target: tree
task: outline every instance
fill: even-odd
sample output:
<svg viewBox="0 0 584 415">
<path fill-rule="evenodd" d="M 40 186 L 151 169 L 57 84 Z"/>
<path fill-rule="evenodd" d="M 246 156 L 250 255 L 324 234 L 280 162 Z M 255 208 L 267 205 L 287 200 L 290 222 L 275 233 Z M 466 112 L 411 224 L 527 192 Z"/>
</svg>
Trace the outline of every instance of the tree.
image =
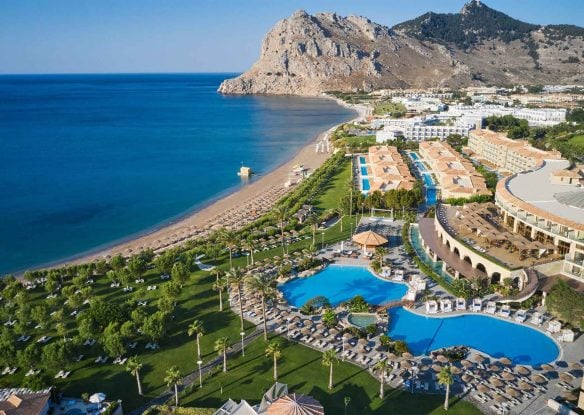
<svg viewBox="0 0 584 415">
<path fill-rule="evenodd" d="M 284 205 L 279 205 L 274 208 L 272 213 L 275 218 L 278 222 L 280 227 L 281 235 L 282 252 L 285 254 L 285 246 L 284 231 L 284 227 L 286 222 L 289 218 L 289 213 L 287 209 Z"/>
<path fill-rule="evenodd" d="M 384 391 L 385 377 L 389 366 L 387 358 L 379 361 L 374 365 L 374 370 L 378 370 L 379 371 L 380 381 L 380 393 L 379 395 L 382 400 L 384 399 Z"/>
<path fill-rule="evenodd" d="M 309 225 L 311 229 L 312 233 L 312 245 L 316 247 L 316 231 L 318 227 L 319 222 L 318 218 L 315 214 L 311 214 L 304 220 L 304 224 Z"/>
<path fill-rule="evenodd" d="M 101 342 L 105 352 L 111 357 L 118 357 L 123 355 L 126 351 L 123 340 L 122 336 L 119 329 L 119 324 L 114 322 L 109 324 L 104 331 L 101 338 Z"/>
<path fill-rule="evenodd" d="M 66 336 L 68 332 L 66 325 L 64 323 L 60 322 L 61 323 L 57 323 L 55 329 L 56 327 L 57 334 L 63 338 L 63 341 L 66 341 Z"/>
<path fill-rule="evenodd" d="M 135 376 L 137 384 L 138 389 L 138 393 L 141 397 L 143 394 L 141 381 L 140 376 L 140 372 L 143 368 L 143 364 L 139 361 L 137 355 L 129 358 L 126 364 L 126 369 L 131 375 Z"/>
<path fill-rule="evenodd" d="M 175 401 L 175 405 L 178 406 L 179 404 L 178 389 L 178 385 L 182 383 L 182 376 L 180 371 L 177 366 L 173 366 L 173 367 L 167 370 L 164 380 L 168 387 L 174 387 Z"/>
<path fill-rule="evenodd" d="M 135 279 L 140 279 L 146 271 L 147 267 L 147 263 L 138 255 L 134 256 L 128 261 L 127 268 L 130 272 L 131 276 Z"/>
<path fill-rule="evenodd" d="M 378 262 L 379 262 L 381 268 L 382 267 L 383 267 L 384 256 L 386 253 L 386 252 L 385 248 L 381 247 L 377 247 L 375 250 L 375 257 Z"/>
<path fill-rule="evenodd" d="M 336 208 L 335 207 L 334 211 L 339 217 L 340 227 L 340 231 L 343 232 L 343 219 L 345 215 L 345 210 L 341 207 L 340 206 Z"/>
<path fill-rule="evenodd" d="M 213 288 L 213 289 L 219 293 L 219 311 L 223 311 L 223 305 L 222 294 L 225 289 L 226 289 L 227 285 L 227 279 L 225 278 L 218 278 L 216 282 L 214 283 Z"/>
<path fill-rule="evenodd" d="M 173 281 L 177 283 L 182 287 L 182 285 L 188 281 L 189 276 L 189 272 L 185 265 L 179 262 L 178 262 L 173 265 L 171 272 L 171 276 Z"/>
<path fill-rule="evenodd" d="M 268 338 L 267 331 L 266 306 L 266 299 L 273 297 L 275 292 L 275 280 L 267 274 L 254 274 L 246 277 L 246 284 L 254 293 L 259 294 L 261 301 L 263 323 L 264 339 L 266 342 Z"/>
<path fill-rule="evenodd" d="M 153 341 L 156 342 L 160 341 L 166 334 L 167 330 L 167 319 L 168 315 L 160 311 L 158 311 L 151 315 L 145 317 L 143 321 L 142 328 L 143 333 Z"/>
<path fill-rule="evenodd" d="M 201 360 L 200 339 L 205 333 L 205 330 L 203 325 L 201 321 L 199 320 L 195 320 L 189 325 L 188 330 L 188 335 L 191 336 L 195 335 L 196 337 L 197 353 L 199 362 Z"/>
<path fill-rule="evenodd" d="M 228 250 L 229 254 L 229 261 L 230 269 L 233 267 L 232 258 L 233 251 L 236 249 L 239 241 L 238 237 L 236 233 L 230 230 L 226 229 L 222 229 L 219 233 L 219 239 L 225 246 Z"/>
<path fill-rule="evenodd" d="M 241 331 L 245 330 L 244 329 L 243 308 L 243 297 L 242 286 L 245 279 L 245 275 L 242 269 L 238 267 L 239 268 L 233 268 L 227 273 L 227 277 L 230 284 L 234 286 L 237 290 L 239 299 L 240 317 L 241 327 Z"/>
<path fill-rule="evenodd" d="M 110 265 L 114 271 L 118 271 L 122 269 L 126 265 L 126 261 L 124 257 L 122 255 L 118 254 L 111 259 L 110 264 Z"/>
<path fill-rule="evenodd" d="M 335 326 L 337 323 L 337 317 L 335 313 L 331 308 L 326 308 L 328 309 L 325 309 L 322 315 L 322 319 L 323 323 L 327 328 L 331 328 Z"/>
<path fill-rule="evenodd" d="M 387 348 L 387 352 L 389 352 L 392 341 L 390 337 L 388 335 L 384 334 L 382 335 L 381 335 L 379 339 L 380 343 L 382 346 Z"/>
<path fill-rule="evenodd" d="M 255 243 L 254 238 L 250 234 L 242 243 L 242 247 L 249 252 L 250 256 L 251 264 L 253 267 L 254 263 L 254 251 Z"/>
<path fill-rule="evenodd" d="M 446 392 L 444 405 L 444 409 L 447 411 L 449 407 L 449 401 L 450 387 L 454 382 L 453 374 L 449 365 L 445 365 L 447 366 L 443 366 L 437 376 L 438 382 L 440 384 L 446 386 Z"/>
<path fill-rule="evenodd" d="M 7 366 L 13 362 L 16 354 L 15 340 L 13 335 L 11 331 L 5 327 L 0 328 L 0 364 L 3 366 Z"/>
<path fill-rule="evenodd" d="M 333 367 L 334 365 L 338 360 L 336 353 L 334 349 L 330 349 L 323 352 L 322 361 L 323 366 L 329 367 L 329 382 L 328 387 L 331 391 L 332 390 L 334 386 L 333 379 Z"/>
<path fill-rule="evenodd" d="M 126 289 L 129 289 L 129 285 L 131 281 L 132 275 L 132 273 L 127 269 L 129 268 L 123 268 L 116 271 L 116 274 L 120 282 L 124 285 Z"/>
<path fill-rule="evenodd" d="M 227 372 L 227 352 L 229 345 L 229 341 L 228 337 L 221 337 L 215 341 L 214 348 L 214 349 L 218 354 L 223 356 L 223 372 Z"/>
<path fill-rule="evenodd" d="M 266 357 L 271 357 L 273 358 L 274 370 L 273 376 L 275 381 L 279 380 L 278 379 L 277 362 L 280 357 L 281 357 L 282 351 L 281 347 L 279 343 L 275 341 L 274 341 L 270 343 L 269 344 L 265 350 L 265 353 Z"/>
<path fill-rule="evenodd" d="M 36 322 L 41 328 L 45 328 L 48 323 L 49 323 L 50 319 L 49 309 L 47 305 L 43 303 L 39 303 L 41 304 L 34 306 L 31 310 L 31 316 L 32 320 Z"/>
<path fill-rule="evenodd" d="M 70 357 L 70 351 L 67 346 L 67 343 L 63 341 L 56 341 L 46 345 L 42 348 L 41 359 L 42 362 L 45 367 L 54 370 L 60 369 L 64 367 L 69 361 Z"/>
<path fill-rule="evenodd" d="M 170 275 L 174 261 L 174 255 L 172 255 L 170 251 L 166 251 L 159 255 L 154 261 L 154 265 L 160 274 L 165 275 Z"/>
<path fill-rule="evenodd" d="M 49 273 L 46 278 L 45 287 L 46 291 L 52 294 L 57 289 L 58 285 L 58 278 L 57 274 L 53 272 L 49 272 Z"/>
</svg>

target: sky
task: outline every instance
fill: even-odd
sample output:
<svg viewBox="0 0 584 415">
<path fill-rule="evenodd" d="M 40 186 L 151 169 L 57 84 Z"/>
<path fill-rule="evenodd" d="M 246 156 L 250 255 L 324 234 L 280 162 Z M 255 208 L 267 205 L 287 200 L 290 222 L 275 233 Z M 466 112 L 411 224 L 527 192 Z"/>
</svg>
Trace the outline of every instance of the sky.
<svg viewBox="0 0 584 415">
<path fill-rule="evenodd" d="M 246 70 L 258 57 L 262 39 L 275 22 L 292 14 L 295 10 L 304 9 L 310 13 L 333 11 L 341 15 L 362 15 L 389 27 L 429 11 L 442 12 L 458 12 L 465 0 L 202 0 L 0 0 L 0 74 L 45 73 L 240 72 Z M 484 0 L 485 4 L 521 20 L 539 24 L 584 24 L 583 0 Z"/>
</svg>

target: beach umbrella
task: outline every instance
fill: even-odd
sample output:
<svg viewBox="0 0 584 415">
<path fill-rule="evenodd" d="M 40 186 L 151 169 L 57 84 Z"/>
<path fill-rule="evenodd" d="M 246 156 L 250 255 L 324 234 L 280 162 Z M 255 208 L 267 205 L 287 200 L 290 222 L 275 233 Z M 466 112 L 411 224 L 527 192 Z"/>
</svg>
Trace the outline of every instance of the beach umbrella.
<svg viewBox="0 0 584 415">
<path fill-rule="evenodd" d="M 333 328 L 329 330 L 329 333 L 334 336 L 335 335 L 336 335 L 340 332 L 335 328 Z"/>
<path fill-rule="evenodd" d="M 455 374 L 456 375 L 460 374 L 462 372 L 461 369 L 456 366 L 450 366 L 451 373 Z"/>
<path fill-rule="evenodd" d="M 508 366 L 512 364 L 512 362 L 509 358 L 505 357 L 504 357 L 499 360 L 500 363 L 506 366 Z"/>
<path fill-rule="evenodd" d="M 565 391 L 562 393 L 562 397 L 569 401 L 574 401 L 578 400 L 578 396 L 572 392 L 570 391 Z"/>
<path fill-rule="evenodd" d="M 322 338 L 323 336 L 322 332 L 316 331 L 312 336 L 316 338 Z"/>
<path fill-rule="evenodd" d="M 428 371 L 430 367 L 426 365 L 421 365 L 423 366 L 418 366 L 419 371 L 423 372 Z"/>
<path fill-rule="evenodd" d="M 518 366 L 515 368 L 517 372 L 518 373 L 522 375 L 529 375 L 531 372 L 527 367 L 523 366 Z"/>
<path fill-rule="evenodd" d="M 369 342 L 368 340 L 364 338 L 361 338 L 358 340 L 358 344 L 364 346 L 368 344 Z"/>
<path fill-rule="evenodd" d="M 301 333 L 303 334 L 307 334 L 311 333 L 311 328 L 309 327 L 304 327 L 301 329 Z"/>
<path fill-rule="evenodd" d="M 409 360 L 405 360 L 401 363 L 401 367 L 407 368 L 408 369 L 412 367 L 413 366 L 412 364 Z"/>
<path fill-rule="evenodd" d="M 494 398 L 497 402 L 502 403 L 507 402 L 508 400 L 507 398 L 500 394 L 496 394 Z"/>
<path fill-rule="evenodd" d="M 449 360 L 446 356 L 442 355 L 438 355 L 437 357 L 436 355 L 436 360 L 442 363 L 445 363 L 449 361 Z"/>
<path fill-rule="evenodd" d="M 326 326 L 324 324 L 320 323 L 319 322 L 316 326 L 317 331 L 318 330 L 322 330 L 326 329 Z"/>
<path fill-rule="evenodd" d="M 533 386 L 530 384 L 524 381 L 520 381 L 519 383 L 518 381 L 518 385 L 520 389 L 528 391 L 533 390 Z"/>
<path fill-rule="evenodd" d="M 495 372 L 499 372 L 501 371 L 501 367 L 495 364 L 491 364 L 488 368 L 490 371 Z"/>
<path fill-rule="evenodd" d="M 398 359 L 398 356 L 395 354 L 391 352 L 388 355 L 388 359 L 390 360 L 394 360 Z"/>
<path fill-rule="evenodd" d="M 345 333 L 343 336 L 344 339 L 347 340 L 348 340 L 354 337 L 351 333 Z"/>
<path fill-rule="evenodd" d="M 581 363 L 577 362 L 571 362 L 569 366 L 573 369 L 582 369 L 582 367 L 583 367 Z"/>
<path fill-rule="evenodd" d="M 461 377 L 464 382 L 468 383 L 475 379 L 474 378 L 474 377 L 468 374 L 463 374 L 462 377 Z"/>
<path fill-rule="evenodd" d="M 507 372 L 503 372 L 501 376 L 506 380 L 509 381 L 511 381 L 515 380 L 516 376 L 511 373 Z"/>
<path fill-rule="evenodd" d="M 505 390 L 508 395 L 515 398 L 516 396 L 517 398 L 520 394 L 520 392 L 516 389 L 512 387 L 507 387 Z"/>
<path fill-rule="evenodd" d="M 402 354 L 402 357 L 406 359 L 412 359 L 413 357 L 412 353 L 406 352 Z"/>
<path fill-rule="evenodd" d="M 482 393 L 486 393 L 486 392 L 490 391 L 490 388 L 487 386 L 483 384 L 479 384 L 477 387 L 477 390 Z"/>
<path fill-rule="evenodd" d="M 563 372 L 559 374 L 559 378 L 567 382 L 570 382 L 574 380 L 574 376 L 567 372 Z"/>
<path fill-rule="evenodd" d="M 531 380 L 539 384 L 543 384 L 547 382 L 547 381 L 544 377 L 539 374 L 535 374 L 531 376 Z"/>
<path fill-rule="evenodd" d="M 92 395 L 91 395 L 89 399 L 90 402 L 92 403 L 96 403 L 98 404 L 98 408 L 101 408 L 101 403 L 106 400 L 106 395 L 103 393 L 96 393 Z"/>
<path fill-rule="evenodd" d="M 442 370 L 442 366 L 441 366 L 437 364 L 433 364 L 432 367 L 432 369 L 436 372 L 440 372 Z"/>
<path fill-rule="evenodd" d="M 492 385 L 496 387 L 500 387 L 503 386 L 503 382 L 499 379 L 494 377 L 491 377 L 489 380 L 489 381 Z"/>
<path fill-rule="evenodd" d="M 473 363 L 468 360 L 464 359 L 460 361 L 462 362 L 461 363 L 464 367 L 468 368 L 473 366 Z"/>
<path fill-rule="evenodd" d="M 304 325 L 307 326 L 311 326 L 313 322 L 312 321 L 312 320 L 307 319 L 303 321 Z"/>
<path fill-rule="evenodd" d="M 548 364 L 542 364 L 541 367 L 543 370 L 548 371 L 553 371 L 555 369 L 552 365 Z"/>
<path fill-rule="evenodd" d="M 477 354 L 473 356 L 473 360 L 478 363 L 480 363 L 484 361 L 485 359 L 485 357 L 479 354 Z"/>
</svg>

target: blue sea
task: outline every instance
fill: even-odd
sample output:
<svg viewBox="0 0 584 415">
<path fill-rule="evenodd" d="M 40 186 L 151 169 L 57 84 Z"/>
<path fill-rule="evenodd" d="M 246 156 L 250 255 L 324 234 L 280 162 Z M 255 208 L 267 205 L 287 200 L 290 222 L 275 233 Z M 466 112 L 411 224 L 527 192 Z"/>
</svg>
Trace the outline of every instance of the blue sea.
<svg viewBox="0 0 584 415">
<path fill-rule="evenodd" d="M 159 74 L 155 75 L 47 75 L 0 76 L 0 275 L 31 268 L 91 251 L 160 226 L 203 205 L 229 191 L 245 185 L 236 174 L 241 162 L 264 174 L 283 163 L 319 133 L 354 116 L 353 112 L 330 100 L 292 97 L 242 96 L 224 96 L 215 92 L 221 81 L 237 74 Z"/>
</svg>

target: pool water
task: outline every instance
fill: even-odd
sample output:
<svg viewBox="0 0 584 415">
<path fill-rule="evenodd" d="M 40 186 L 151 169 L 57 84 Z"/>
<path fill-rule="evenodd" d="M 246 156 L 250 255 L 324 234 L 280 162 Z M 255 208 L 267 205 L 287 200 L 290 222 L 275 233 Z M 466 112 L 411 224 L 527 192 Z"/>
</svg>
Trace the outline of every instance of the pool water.
<svg viewBox="0 0 584 415">
<path fill-rule="evenodd" d="M 433 187 L 428 187 L 430 188 L 426 188 L 426 203 L 428 206 L 432 206 L 436 204 L 437 200 L 437 192 L 435 188 Z"/>
<path fill-rule="evenodd" d="M 296 307 L 302 307 L 308 300 L 318 296 L 326 296 L 333 307 L 352 298 L 357 295 L 361 295 L 370 304 L 379 305 L 394 300 L 401 299 L 407 292 L 407 285 L 382 280 L 376 277 L 366 267 L 352 266 L 330 265 L 322 271 L 310 277 L 295 279 L 278 286 L 288 303 Z"/>
<path fill-rule="evenodd" d="M 409 154 L 412 159 L 412 160 L 417 161 L 415 160 L 419 160 L 419 158 L 418 154 L 414 152 L 410 152 Z"/>
<path fill-rule="evenodd" d="M 373 324 L 377 324 L 377 318 L 375 315 L 369 314 L 350 314 L 348 317 L 348 321 L 353 325 L 361 328 L 365 328 Z"/>
<path fill-rule="evenodd" d="M 424 355 L 439 348 L 463 345 L 473 348 L 496 358 L 507 357 L 512 360 L 514 364 L 523 364 L 535 366 L 553 361 L 559 356 L 559 348 L 554 341 L 544 334 L 529 327 L 483 315 L 461 315 L 453 317 L 427 317 L 418 315 L 401 307 L 389 309 L 390 320 L 388 334 L 393 340 L 404 340 L 413 355 Z"/>
<path fill-rule="evenodd" d="M 437 274 L 450 283 L 453 278 L 442 269 L 443 262 L 441 261 L 434 262 L 424 250 L 420 240 L 419 230 L 417 226 L 410 226 L 410 241 L 418 257 Z"/>
<path fill-rule="evenodd" d="M 361 173 L 361 175 L 364 176 L 368 176 L 367 167 L 363 166 L 360 167 Z"/>
<path fill-rule="evenodd" d="M 84 413 L 82 410 L 75 408 L 74 409 L 68 410 L 66 413 L 66 415 L 80 415 Z"/>
<path fill-rule="evenodd" d="M 367 191 L 370 190 L 370 183 L 368 179 L 362 179 L 362 189 L 363 191 Z"/>
<path fill-rule="evenodd" d="M 365 157 L 361 156 L 360 157 L 360 164 L 366 164 L 366 162 Z"/>
<path fill-rule="evenodd" d="M 418 161 L 415 163 L 418 168 L 421 171 L 419 172 L 423 172 L 427 171 L 427 169 L 423 163 Z"/>
<path fill-rule="evenodd" d="M 435 184 L 431 176 L 431 174 L 423 174 L 423 179 L 426 186 L 434 186 Z"/>
</svg>

